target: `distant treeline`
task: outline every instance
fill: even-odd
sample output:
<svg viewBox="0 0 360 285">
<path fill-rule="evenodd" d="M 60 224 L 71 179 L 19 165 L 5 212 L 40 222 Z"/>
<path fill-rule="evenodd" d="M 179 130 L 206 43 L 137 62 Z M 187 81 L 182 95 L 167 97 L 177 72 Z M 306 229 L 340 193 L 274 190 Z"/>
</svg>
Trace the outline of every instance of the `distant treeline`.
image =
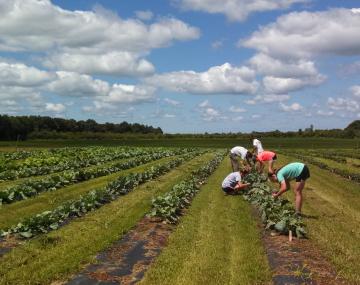
<svg viewBox="0 0 360 285">
<path fill-rule="evenodd" d="M 145 134 L 163 134 L 161 128 L 156 128 L 149 126 L 136 123 L 133 124 L 124 122 L 118 124 L 110 123 L 101 124 L 91 119 L 84 121 L 83 120 L 77 121 L 73 119 L 54 118 L 43 116 L 16 116 L 0 115 L 0 140 L 25 140 L 30 136 L 35 139 L 39 135 L 40 137 L 46 134 L 50 134 L 54 135 L 62 133 L 112 133 L 117 134 L 122 133 Z"/>
</svg>

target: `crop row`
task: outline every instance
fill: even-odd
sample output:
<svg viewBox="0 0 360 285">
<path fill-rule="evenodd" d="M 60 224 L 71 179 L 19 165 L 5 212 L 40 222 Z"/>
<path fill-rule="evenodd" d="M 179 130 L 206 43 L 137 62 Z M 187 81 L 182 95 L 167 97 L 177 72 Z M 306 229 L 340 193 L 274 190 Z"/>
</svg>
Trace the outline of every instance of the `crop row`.
<svg viewBox="0 0 360 285">
<path fill-rule="evenodd" d="M 172 161 L 153 166 L 141 173 L 133 173 L 120 177 L 114 181 L 109 183 L 107 186 L 91 191 L 77 200 L 68 201 L 51 211 L 47 211 L 25 219 L 16 225 L 6 230 L 0 230 L 0 235 L 5 236 L 16 233 L 25 238 L 29 238 L 39 234 L 45 233 L 58 228 L 63 224 L 70 219 L 83 216 L 87 212 L 92 211 L 116 199 L 120 196 L 128 193 L 140 184 L 160 176 L 178 166 L 184 161 L 192 158 L 199 153 L 190 153 L 182 157 L 176 158 Z"/>
<path fill-rule="evenodd" d="M 244 177 L 244 181 L 251 184 L 249 188 L 242 192 L 244 199 L 256 206 L 260 213 L 262 222 L 264 223 L 267 229 L 275 230 L 283 234 L 287 234 L 290 230 L 300 238 L 306 236 L 305 226 L 300 217 L 295 215 L 295 211 L 291 204 L 287 199 L 279 198 L 273 198 L 272 195 L 273 189 L 266 183 L 267 179 L 266 175 L 261 175 L 255 171 Z"/>
<path fill-rule="evenodd" d="M 215 158 L 213 159 L 204 166 L 197 170 L 192 172 L 190 178 L 187 179 L 175 185 L 167 194 L 161 195 L 157 197 L 152 200 L 152 209 L 148 216 L 153 217 L 158 217 L 167 222 L 172 223 L 176 223 L 179 219 L 183 208 L 188 207 L 190 204 L 192 199 L 196 194 L 199 190 L 201 185 L 204 184 L 206 179 L 212 174 L 224 157 L 224 153 L 221 152 L 216 154 Z"/>
<path fill-rule="evenodd" d="M 104 163 L 116 159 L 127 158 L 144 154 L 150 151 L 143 149 L 128 149 L 108 150 L 104 149 L 101 151 L 96 151 L 91 153 L 72 155 L 74 156 L 52 156 L 43 159 L 33 158 L 29 161 L 25 160 L 21 165 L 17 165 L 16 169 L 8 169 L 0 173 L 0 180 L 11 180 L 38 175 L 43 175 L 61 171 L 81 168 Z M 39 161 L 39 163 L 35 162 Z"/>
<path fill-rule="evenodd" d="M 360 174 L 358 173 L 353 173 L 349 171 L 332 167 L 325 163 L 317 160 L 315 158 L 303 155 L 296 153 L 290 153 L 287 155 L 290 155 L 303 161 L 317 166 L 323 169 L 325 169 L 329 171 L 339 175 L 345 178 L 358 182 L 360 182 Z"/>
<path fill-rule="evenodd" d="M 43 192 L 52 191 L 69 185 L 78 183 L 102 176 L 106 176 L 119 171 L 131 168 L 162 158 L 183 153 L 183 150 L 178 149 L 172 151 L 168 150 L 164 150 L 140 157 L 136 157 L 127 161 L 115 163 L 109 166 L 106 166 L 89 169 L 82 169 L 75 171 L 66 171 L 62 173 L 36 180 L 30 180 L 23 183 L 6 189 L 0 192 L 0 204 L 8 204 L 35 196 Z"/>
</svg>

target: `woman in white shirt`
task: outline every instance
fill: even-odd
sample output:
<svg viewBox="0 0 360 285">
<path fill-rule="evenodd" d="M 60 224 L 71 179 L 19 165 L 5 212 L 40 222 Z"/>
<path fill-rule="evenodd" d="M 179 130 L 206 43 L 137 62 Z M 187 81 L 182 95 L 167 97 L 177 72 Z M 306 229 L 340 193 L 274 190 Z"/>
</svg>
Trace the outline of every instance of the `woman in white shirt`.
<svg viewBox="0 0 360 285">
<path fill-rule="evenodd" d="M 255 138 L 256 139 L 253 139 L 254 152 L 257 154 L 259 154 L 263 152 L 264 150 L 262 146 L 262 145 L 261 141 Z"/>
</svg>

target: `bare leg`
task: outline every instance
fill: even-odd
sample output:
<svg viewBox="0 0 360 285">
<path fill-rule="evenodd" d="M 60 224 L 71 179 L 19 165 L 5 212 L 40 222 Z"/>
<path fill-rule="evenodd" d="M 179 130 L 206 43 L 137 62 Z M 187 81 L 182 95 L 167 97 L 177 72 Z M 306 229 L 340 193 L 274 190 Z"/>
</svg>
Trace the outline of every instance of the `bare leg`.
<svg viewBox="0 0 360 285">
<path fill-rule="evenodd" d="M 296 211 L 297 213 L 301 213 L 302 203 L 302 191 L 305 185 L 305 181 L 299 181 L 301 182 L 296 182 L 296 185 L 294 190 L 295 192 L 295 199 Z"/>
</svg>

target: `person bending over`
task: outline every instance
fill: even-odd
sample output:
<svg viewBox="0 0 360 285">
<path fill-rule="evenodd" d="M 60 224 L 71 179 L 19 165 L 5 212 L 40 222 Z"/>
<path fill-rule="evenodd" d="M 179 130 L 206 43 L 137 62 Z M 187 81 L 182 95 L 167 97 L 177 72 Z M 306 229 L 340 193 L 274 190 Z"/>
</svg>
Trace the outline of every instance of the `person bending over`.
<svg viewBox="0 0 360 285">
<path fill-rule="evenodd" d="M 277 192 L 272 194 L 274 198 L 278 197 L 288 190 L 290 189 L 290 181 L 295 179 L 296 183 L 294 191 L 295 193 L 295 198 L 296 214 L 301 215 L 302 201 L 302 191 L 305 185 L 306 180 L 310 177 L 310 173 L 309 168 L 305 164 L 298 162 L 295 162 L 288 164 L 277 170 L 273 173 L 269 173 L 269 179 L 273 182 L 280 182 L 280 190 Z"/>
<path fill-rule="evenodd" d="M 256 167 L 257 165 L 257 170 L 258 170 L 260 174 L 263 170 L 265 165 L 265 162 L 269 162 L 268 172 L 271 173 L 273 173 L 274 172 L 273 167 L 274 163 L 277 159 L 277 156 L 275 152 L 269 151 L 264 151 L 259 154 L 254 156 Z"/>
<path fill-rule="evenodd" d="M 246 188 L 251 184 L 249 183 L 242 183 L 241 180 L 241 175 L 240 171 L 230 173 L 223 181 L 222 184 L 222 190 L 227 194 L 232 195 L 236 194 L 240 191 Z"/>
<path fill-rule="evenodd" d="M 250 152 L 245 148 L 240 146 L 235 146 L 237 147 L 233 147 L 230 151 L 230 159 L 232 167 L 233 172 L 238 171 L 240 170 L 240 166 L 239 163 L 238 158 L 240 158 L 245 161 L 246 161 L 249 166 L 251 166 L 251 161 L 250 161 L 252 157 L 252 153 Z"/>
<path fill-rule="evenodd" d="M 263 152 L 264 151 L 261 141 L 256 138 L 254 138 L 252 144 L 253 142 L 253 153 L 257 154 L 257 155 Z"/>
</svg>

